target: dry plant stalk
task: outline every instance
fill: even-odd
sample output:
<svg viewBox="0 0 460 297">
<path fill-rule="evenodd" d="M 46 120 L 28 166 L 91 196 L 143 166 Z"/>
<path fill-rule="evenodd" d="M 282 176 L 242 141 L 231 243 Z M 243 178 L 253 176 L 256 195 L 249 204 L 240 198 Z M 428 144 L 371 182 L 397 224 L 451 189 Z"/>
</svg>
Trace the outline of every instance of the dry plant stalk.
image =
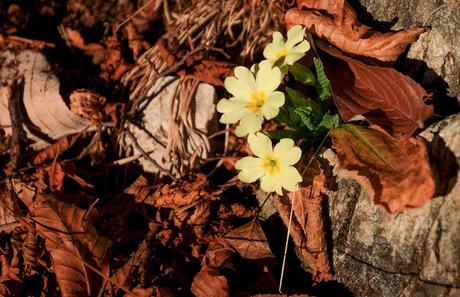
<svg viewBox="0 0 460 297">
<path fill-rule="evenodd" d="M 294 216 L 290 224 L 291 228 L 290 233 L 296 247 L 296 251 L 304 266 L 311 270 L 314 281 L 318 282 L 331 280 L 333 278 L 331 264 L 327 250 L 326 237 L 326 229 L 324 225 L 324 199 L 323 194 L 325 191 L 326 176 L 320 167 L 316 159 L 315 162 L 304 177 L 305 183 L 310 185 L 301 187 L 298 193 L 289 193 L 288 195 L 274 197 L 275 205 L 285 225 L 289 226 L 289 214 L 293 206 Z M 298 195 L 300 199 L 295 199 L 294 205 L 290 205 L 293 200 L 293 195 Z"/>
</svg>

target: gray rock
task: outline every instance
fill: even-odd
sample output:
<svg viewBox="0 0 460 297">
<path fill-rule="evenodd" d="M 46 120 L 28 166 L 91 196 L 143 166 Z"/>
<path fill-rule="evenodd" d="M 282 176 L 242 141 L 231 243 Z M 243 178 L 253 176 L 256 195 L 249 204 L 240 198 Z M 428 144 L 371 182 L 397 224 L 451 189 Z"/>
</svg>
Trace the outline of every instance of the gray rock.
<svg viewBox="0 0 460 297">
<path fill-rule="evenodd" d="M 179 173 L 190 169 L 198 164 L 200 160 L 208 157 L 211 147 L 208 136 L 217 130 L 216 108 L 215 107 L 216 95 L 214 86 L 200 82 L 195 92 L 188 92 L 192 98 L 179 94 L 179 78 L 168 76 L 159 79 L 150 90 L 148 95 L 160 92 L 145 107 L 142 114 L 142 120 L 140 124 L 129 124 L 128 128 L 132 133 L 141 149 L 150 156 L 150 160 L 144 157 L 139 149 L 128 137 L 124 136 L 121 141 L 126 143 L 132 150 L 135 155 L 140 156 L 139 163 L 146 172 L 158 172 L 160 167 L 170 172 L 174 175 L 180 175 Z M 157 164 L 152 163 L 152 158 Z"/>
<path fill-rule="evenodd" d="M 460 32 L 460 6 L 446 7 L 437 11 L 434 15 L 430 17 L 427 23 L 433 29 L 428 32 L 421 35 L 418 41 L 413 44 L 408 53 L 408 58 L 425 61 L 427 66 L 446 81 L 449 86 L 449 95 L 460 98 Z M 444 4 L 459 2 L 454 0 L 427 0 L 423 1 L 417 0 L 358 0 L 376 20 L 387 22 L 394 20 L 397 16 L 398 22 L 391 28 L 395 30 L 405 29 L 413 27 L 422 26 L 424 22 L 436 8 Z M 423 76 L 424 83 L 433 83 L 436 77 L 431 72 L 427 71 Z"/>
<path fill-rule="evenodd" d="M 349 177 L 346 171 L 339 168 L 336 156 L 331 149 L 321 154 L 334 166 L 333 171 L 337 178 L 337 191 L 329 192 L 329 203 L 333 242 L 333 262 L 337 279 L 346 285 L 358 296 L 374 297 L 399 296 L 460 296 L 460 180 L 458 176 L 458 163 L 460 159 L 460 113 L 432 126 L 421 135 L 431 142 L 433 160 L 442 166 L 438 180 L 440 185 L 439 195 L 420 208 L 407 210 L 398 214 L 389 214 L 382 207 L 375 205 L 366 192 L 358 183 Z M 442 170 L 447 170 L 448 175 L 443 175 Z"/>
</svg>

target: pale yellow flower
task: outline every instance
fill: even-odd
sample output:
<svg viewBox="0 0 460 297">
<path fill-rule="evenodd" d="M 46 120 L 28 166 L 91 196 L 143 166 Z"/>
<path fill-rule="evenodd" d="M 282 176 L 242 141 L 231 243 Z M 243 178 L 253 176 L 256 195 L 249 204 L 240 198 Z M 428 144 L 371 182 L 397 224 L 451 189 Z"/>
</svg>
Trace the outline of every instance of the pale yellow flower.
<svg viewBox="0 0 460 297">
<path fill-rule="evenodd" d="M 240 137 L 259 131 L 262 125 L 263 119 L 271 119 L 277 116 L 279 112 L 279 108 L 284 104 L 285 100 L 284 93 L 276 91 L 282 80 L 281 73 L 278 68 L 272 68 L 270 63 L 259 63 L 259 69 L 255 75 L 248 69 L 242 66 L 236 67 L 234 71 L 236 77 L 229 77 L 225 79 L 224 85 L 228 92 L 235 97 L 228 99 L 221 99 L 217 105 L 217 110 L 223 114 L 220 119 L 220 123 L 229 124 L 239 123 L 235 130 L 235 134 Z"/>
<path fill-rule="evenodd" d="M 302 26 L 298 25 L 293 27 L 288 31 L 287 36 L 287 40 L 288 41 L 284 42 L 282 34 L 279 32 L 273 32 L 273 41 L 266 46 L 263 52 L 264 57 L 274 65 L 280 67 L 284 73 L 287 67 L 293 64 L 304 56 L 306 52 L 310 49 L 310 45 L 308 41 L 304 40 L 305 30 Z"/>
<path fill-rule="evenodd" d="M 256 157 L 245 157 L 236 162 L 235 168 L 241 171 L 238 176 L 240 180 L 246 183 L 251 183 L 260 178 L 260 188 L 265 192 L 275 192 L 282 196 L 282 188 L 290 191 L 294 191 L 298 183 L 302 182 L 302 177 L 293 165 L 299 161 L 301 157 L 301 151 L 299 147 L 294 146 L 294 140 L 287 138 L 281 139 L 273 149 L 270 138 L 259 132 L 258 133 L 249 135 L 248 140 L 249 147 Z"/>
</svg>

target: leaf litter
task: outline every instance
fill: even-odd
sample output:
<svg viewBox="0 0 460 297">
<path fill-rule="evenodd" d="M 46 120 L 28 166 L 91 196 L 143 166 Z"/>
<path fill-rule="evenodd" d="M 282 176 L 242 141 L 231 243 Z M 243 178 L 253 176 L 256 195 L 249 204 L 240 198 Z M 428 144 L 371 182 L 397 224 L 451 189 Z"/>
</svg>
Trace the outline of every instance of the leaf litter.
<svg viewBox="0 0 460 297">
<path fill-rule="evenodd" d="M 319 56 L 313 63 L 323 75 L 318 91 L 326 101 L 331 95 L 342 120 L 351 121 L 362 116 L 372 127 L 344 124 L 329 132 L 341 166 L 363 186 L 376 203 L 393 213 L 421 206 L 431 199 L 436 187 L 429 161 L 426 143 L 414 134 L 432 114 L 432 107 L 424 103 L 430 96 L 417 82 L 389 67 L 371 65 L 361 62 L 363 56 L 386 62 L 393 62 L 427 28 L 415 28 L 398 32 L 380 33 L 359 22 L 355 10 L 345 1 L 229 1 L 126 1 L 114 9 L 104 1 L 73 0 L 64 5 L 52 0 L 33 13 L 40 19 L 49 21 L 49 14 L 62 9 L 65 14 L 54 37 L 26 33 L 34 30 L 26 17 L 21 25 L 12 17 L 0 28 L 1 78 L 4 82 L 18 68 L 25 81 L 21 117 L 11 117 L 3 85 L 0 94 L 0 162 L 3 166 L 0 214 L 0 296 L 190 296 L 286 296 L 277 292 L 283 254 L 280 243 L 284 241 L 288 224 L 296 260 L 288 261 L 283 289 L 291 296 L 317 296 L 313 284 L 326 283 L 326 289 L 319 296 L 330 296 L 335 289 L 327 220 L 327 192 L 334 178 L 324 164 L 316 159 L 317 151 L 311 151 L 301 165 L 304 181 L 299 191 L 282 196 L 257 195 L 257 187 L 235 180 L 234 162 L 249 151 L 247 145 L 231 135 L 232 126 L 214 134 L 210 158 L 183 154 L 185 135 L 196 133 L 191 114 L 183 112 L 169 117 L 170 123 L 176 123 L 177 130 L 166 141 L 174 159 L 196 158 L 189 167 L 181 166 L 176 174 L 151 174 L 140 169 L 131 151 L 120 146 L 116 139 L 129 123 L 138 123 L 145 103 L 155 99 L 151 89 L 166 76 L 175 75 L 182 81 L 170 100 L 184 105 L 184 98 L 192 99 L 198 83 L 209 83 L 221 94 L 224 78 L 233 74 L 234 65 L 253 62 L 270 40 L 272 33 L 301 23 L 320 40 L 313 41 Z M 21 147 L 18 166 L 11 166 L 10 153 L 12 146 Z M 18 5 L 10 9 L 18 16 L 30 14 L 29 8 Z M 21 126 L 27 132 L 20 143 L 16 128 Z M 348 296 L 345 288 L 339 296 Z M 0 11 L 1 19 L 9 13 Z"/>
</svg>

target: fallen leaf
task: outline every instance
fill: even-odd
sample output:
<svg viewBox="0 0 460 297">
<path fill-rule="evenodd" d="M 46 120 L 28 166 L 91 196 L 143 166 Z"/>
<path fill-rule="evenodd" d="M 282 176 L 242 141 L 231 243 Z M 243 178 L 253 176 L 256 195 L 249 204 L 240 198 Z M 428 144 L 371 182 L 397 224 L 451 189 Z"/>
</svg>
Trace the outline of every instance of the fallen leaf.
<svg viewBox="0 0 460 297">
<path fill-rule="evenodd" d="M 274 258 L 274 256 L 271 250 L 264 232 L 257 219 L 247 223 L 240 227 L 234 229 L 222 237 L 223 241 L 230 246 L 236 251 L 244 258 L 251 259 Z"/>
<path fill-rule="evenodd" d="M 314 281 L 318 282 L 331 280 L 333 276 L 332 274 L 331 261 L 328 253 L 326 239 L 326 231 L 323 218 L 325 198 L 323 195 L 326 190 L 326 177 L 317 160 L 314 160 L 304 175 L 304 183 L 309 186 L 302 186 L 299 191 L 290 193 L 284 196 L 276 196 L 274 200 L 277 209 L 285 225 L 289 226 L 291 206 L 293 208 L 294 216 L 290 224 L 291 225 L 290 234 L 296 246 L 297 253 L 302 261 L 304 267 L 308 268 L 312 273 Z"/>
<path fill-rule="evenodd" d="M 297 5 L 299 9 L 319 10 L 324 11 L 328 14 L 332 16 L 336 26 L 339 27 L 341 32 L 346 36 L 352 40 L 357 40 L 363 36 L 369 31 L 369 27 L 361 24 L 357 19 L 357 14 L 351 6 L 344 0 L 297 0 Z"/>
<path fill-rule="evenodd" d="M 195 276 L 191 286 L 191 292 L 197 297 L 206 297 L 210 296 L 221 297 L 225 297 L 229 296 L 229 287 L 228 282 L 225 276 L 219 275 L 213 275 L 208 272 L 206 265 L 203 265 L 201 270 Z"/>
<path fill-rule="evenodd" d="M 411 136 L 417 128 L 422 127 L 424 121 L 432 115 L 433 107 L 425 104 L 423 99 L 429 96 L 422 87 L 409 77 L 404 75 L 392 68 L 367 65 L 344 55 L 337 50 L 322 43 L 317 44 L 329 54 L 324 60 L 324 68 L 331 84 L 334 101 L 343 120 L 347 121 L 352 119 L 356 116 L 361 115 L 368 121 L 383 128 L 392 135 L 399 138 L 406 138 Z"/>
<path fill-rule="evenodd" d="M 104 106 L 106 102 L 106 98 L 98 94 L 93 91 L 83 89 L 79 89 L 72 92 L 69 97 L 70 99 L 70 107 L 71 111 L 80 116 L 96 121 L 102 121 L 103 117 Z"/>
<path fill-rule="evenodd" d="M 14 53 L 10 51 L 3 51 L 0 55 L 0 59 L 4 59 L 0 69 L 0 86 L 2 81 L 6 79 L 19 69 L 19 74 L 24 75 L 24 82 L 23 107 L 24 116 L 23 123 L 24 129 L 27 133 L 27 138 L 35 142 L 30 146 L 34 149 L 42 149 L 52 143 L 56 140 L 70 134 L 74 134 L 86 129 L 91 125 L 91 121 L 78 116 L 69 110 L 59 92 L 59 82 L 56 76 L 51 72 L 51 68 L 45 56 L 42 53 L 26 50 L 18 53 Z M 0 126 L 8 126 L 4 128 L 7 135 L 11 133 L 10 122 L 10 118 L 5 90 L 5 87 L 0 87 Z M 17 62 L 16 67 L 12 67 L 12 65 Z"/>
<path fill-rule="evenodd" d="M 45 169 L 45 170 L 48 174 L 49 180 L 48 178 L 49 184 L 49 186 L 52 191 L 62 191 L 63 183 L 65 175 L 65 173 L 62 168 L 60 164 L 56 162 L 53 162 L 50 166 Z"/>
<path fill-rule="evenodd" d="M 81 135 L 80 133 L 75 135 L 71 135 L 63 137 L 57 141 L 41 151 L 36 154 L 32 162 L 33 165 L 39 165 L 44 163 L 45 161 L 55 159 L 56 156 L 64 152 L 68 149 L 78 140 Z"/>
<path fill-rule="evenodd" d="M 325 39 L 345 52 L 356 55 L 360 55 L 377 59 L 381 61 L 395 61 L 400 54 L 403 53 L 407 45 L 417 40 L 418 36 L 427 30 L 424 28 L 414 28 L 397 32 L 382 33 L 370 31 L 359 39 L 355 40 L 349 37 L 352 33 L 343 31 L 343 28 L 337 26 L 335 21 L 330 17 L 323 15 L 316 11 L 308 11 L 296 9 L 290 9 L 285 16 L 285 20 L 288 28 L 297 25 L 301 25 L 305 26 L 319 37 Z M 355 34 L 357 36 L 361 35 L 361 31 Z"/>
<path fill-rule="evenodd" d="M 86 263 L 90 263 L 103 273 L 107 273 L 110 243 L 107 239 L 98 235 L 94 227 L 90 224 L 93 216 L 93 209 L 88 210 L 84 210 L 57 200 L 52 196 L 39 196 L 35 201 L 28 205 L 31 215 L 31 222 L 35 225 L 35 229 L 39 235 L 45 239 L 45 247 L 50 252 L 53 263 L 53 268 L 58 283 L 61 290 L 62 296 L 88 296 L 97 291 L 101 287 L 102 283 L 99 279 L 99 277 L 86 267 Z M 31 203 L 28 199 L 24 203 Z"/>
<path fill-rule="evenodd" d="M 376 203 L 382 205 L 391 213 L 399 212 L 407 208 L 418 207 L 423 205 L 433 197 L 435 190 L 435 184 L 430 166 L 426 145 L 422 138 L 416 137 L 405 140 L 398 140 L 381 131 L 372 128 L 366 128 L 349 124 L 345 124 L 331 132 L 334 147 L 338 154 L 341 167 L 347 169 L 350 173 L 366 190 Z"/>
<path fill-rule="evenodd" d="M 190 205 L 202 199 L 206 200 L 214 195 L 207 190 L 208 181 L 204 174 L 197 174 L 196 179 L 189 182 L 182 182 L 177 185 L 164 184 L 160 185 L 154 190 L 151 189 L 146 178 L 140 175 L 125 191 L 125 193 L 134 195 L 136 202 L 143 203 L 157 207 L 164 207 L 173 208 Z"/>
</svg>

